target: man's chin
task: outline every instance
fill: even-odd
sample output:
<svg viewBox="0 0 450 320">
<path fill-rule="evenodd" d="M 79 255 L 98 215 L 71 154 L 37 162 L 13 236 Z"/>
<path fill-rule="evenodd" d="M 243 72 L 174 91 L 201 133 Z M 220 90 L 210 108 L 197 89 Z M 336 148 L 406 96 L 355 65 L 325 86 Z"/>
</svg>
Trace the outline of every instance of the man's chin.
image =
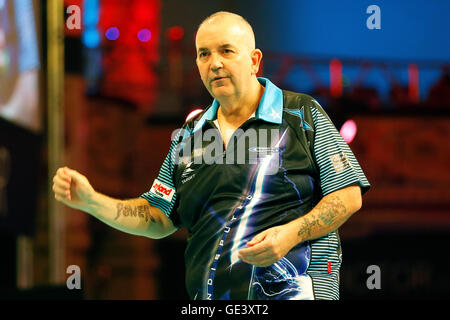
<svg viewBox="0 0 450 320">
<path fill-rule="evenodd" d="M 232 94 L 231 90 L 228 88 L 224 87 L 220 86 L 222 87 L 212 87 L 209 91 L 212 96 L 216 99 L 225 98 L 231 96 Z"/>
</svg>

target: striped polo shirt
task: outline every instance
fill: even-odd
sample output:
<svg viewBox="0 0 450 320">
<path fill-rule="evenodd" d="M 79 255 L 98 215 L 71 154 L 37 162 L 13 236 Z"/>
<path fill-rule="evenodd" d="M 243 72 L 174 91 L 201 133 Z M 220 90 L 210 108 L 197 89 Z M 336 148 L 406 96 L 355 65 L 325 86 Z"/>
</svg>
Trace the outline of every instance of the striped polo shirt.
<svg viewBox="0 0 450 320">
<path fill-rule="evenodd" d="M 219 104 L 216 100 L 203 112 L 186 123 L 174 137 L 167 156 L 150 190 L 142 195 L 153 206 L 160 208 L 173 222 L 177 227 L 186 227 L 189 233 L 185 255 L 186 285 L 189 296 L 193 299 L 299 299 L 303 300 L 322 299 L 339 299 L 339 273 L 342 260 L 340 240 L 337 230 L 318 239 L 302 242 L 292 248 L 285 257 L 267 267 L 258 267 L 242 262 L 236 253 L 257 234 L 269 228 L 285 224 L 306 214 L 326 195 L 351 185 L 359 185 L 363 194 L 371 187 L 354 155 L 318 102 L 308 95 L 281 90 L 265 78 L 257 78 L 265 89 L 257 110 L 233 135 L 225 149 L 219 130 L 215 124 Z"/>
</svg>

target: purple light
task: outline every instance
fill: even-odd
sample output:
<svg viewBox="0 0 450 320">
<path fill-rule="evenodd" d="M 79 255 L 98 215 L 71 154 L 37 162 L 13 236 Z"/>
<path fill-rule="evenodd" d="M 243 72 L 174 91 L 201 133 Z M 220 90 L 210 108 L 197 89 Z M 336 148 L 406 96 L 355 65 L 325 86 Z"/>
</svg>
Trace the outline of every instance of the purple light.
<svg viewBox="0 0 450 320">
<path fill-rule="evenodd" d="M 142 42 L 146 42 L 150 40 L 151 38 L 151 34 L 150 30 L 146 29 L 143 29 L 138 32 L 138 39 Z"/>
<path fill-rule="evenodd" d="M 347 143 L 348 143 L 352 142 L 357 132 L 357 127 L 356 123 L 352 120 L 347 120 L 342 126 L 340 130 L 340 134 L 346 142 Z"/>
<path fill-rule="evenodd" d="M 120 34 L 119 29 L 115 27 L 110 27 L 112 28 L 107 29 L 105 33 L 106 38 L 110 40 L 114 40 L 118 39 Z"/>
</svg>

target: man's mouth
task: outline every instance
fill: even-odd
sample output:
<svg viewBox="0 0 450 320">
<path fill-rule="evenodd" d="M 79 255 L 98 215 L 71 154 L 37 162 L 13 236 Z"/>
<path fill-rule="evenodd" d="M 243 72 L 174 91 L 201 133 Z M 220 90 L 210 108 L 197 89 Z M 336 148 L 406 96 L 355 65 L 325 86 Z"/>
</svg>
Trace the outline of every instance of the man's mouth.
<svg viewBox="0 0 450 320">
<path fill-rule="evenodd" d="M 212 82 L 217 80 L 221 80 L 226 78 L 228 77 L 214 77 L 212 80 Z"/>
</svg>

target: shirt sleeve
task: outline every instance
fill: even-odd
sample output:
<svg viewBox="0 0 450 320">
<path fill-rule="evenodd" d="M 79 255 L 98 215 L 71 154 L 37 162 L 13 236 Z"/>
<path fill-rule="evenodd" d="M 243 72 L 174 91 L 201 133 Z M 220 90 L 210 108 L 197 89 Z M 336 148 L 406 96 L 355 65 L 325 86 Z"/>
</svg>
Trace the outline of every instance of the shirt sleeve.
<svg viewBox="0 0 450 320">
<path fill-rule="evenodd" d="M 356 158 L 348 145 L 344 140 L 324 110 L 316 100 L 312 98 L 312 104 L 310 104 L 314 132 L 313 153 L 319 169 L 320 177 L 320 184 L 323 196 L 348 186 L 358 184 L 361 188 L 362 195 L 369 190 L 370 185 Z"/>
<path fill-rule="evenodd" d="M 179 226 L 179 221 L 174 217 L 175 207 L 177 196 L 176 188 L 174 180 L 174 175 L 176 163 L 176 154 L 178 149 L 179 139 L 182 130 L 181 129 L 172 141 L 168 154 L 163 162 L 158 175 L 154 181 L 149 191 L 142 194 L 141 197 L 147 200 L 151 205 L 160 209 L 164 212 L 166 216 L 172 220 L 176 226 Z"/>
</svg>

